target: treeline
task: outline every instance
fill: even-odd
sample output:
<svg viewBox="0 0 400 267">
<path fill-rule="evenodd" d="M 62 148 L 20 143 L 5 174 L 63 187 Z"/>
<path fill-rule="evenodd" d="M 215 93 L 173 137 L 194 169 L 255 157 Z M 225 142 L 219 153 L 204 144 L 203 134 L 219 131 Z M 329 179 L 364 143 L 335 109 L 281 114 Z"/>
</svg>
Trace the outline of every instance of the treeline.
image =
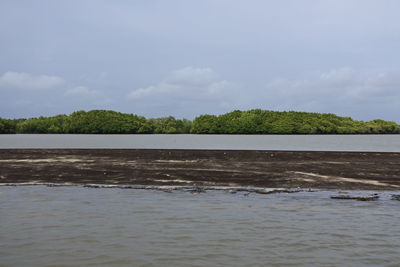
<svg viewBox="0 0 400 267">
<path fill-rule="evenodd" d="M 173 134 L 186 133 L 190 132 L 192 122 L 185 119 L 176 119 L 172 116 L 163 118 L 150 119 L 132 114 L 128 114 L 106 110 L 94 110 L 90 111 L 76 111 L 69 115 L 60 115 L 49 117 L 42 117 L 27 119 L 8 120 L 0 119 L 0 133 L 43 133 L 66 134 L 144 134 L 160 133 Z"/>
<path fill-rule="evenodd" d="M 202 115 L 197 117 L 192 121 L 184 119 L 177 119 L 173 117 L 153 118 L 148 119 L 141 116 L 106 110 L 76 111 L 69 115 L 60 115 L 49 117 L 42 117 L 26 119 L 16 119 L 12 120 L 0 118 L 0 133 L 4 134 L 21 133 L 27 133 L 82 134 L 180 134 L 184 133 L 203 134 L 395 134 L 400 133 L 400 127 L 397 123 L 383 120 L 361 121 L 354 120 L 349 117 L 341 117 L 334 114 L 326 114 L 302 112 L 279 112 L 256 109 L 247 111 L 235 111 L 221 115 Z"/>
<path fill-rule="evenodd" d="M 286 112 L 279 112 L 256 109 L 247 111 L 235 111 L 218 116 L 210 115 L 202 115 L 198 117 L 193 121 L 192 132 L 202 134 L 379 134 L 400 133 L 400 125 L 394 122 L 379 120 L 375 120 L 366 122 L 362 121 L 356 121 L 349 117 L 341 117 L 334 114 L 326 114 L 303 112 L 296 112 L 292 111 Z"/>
</svg>

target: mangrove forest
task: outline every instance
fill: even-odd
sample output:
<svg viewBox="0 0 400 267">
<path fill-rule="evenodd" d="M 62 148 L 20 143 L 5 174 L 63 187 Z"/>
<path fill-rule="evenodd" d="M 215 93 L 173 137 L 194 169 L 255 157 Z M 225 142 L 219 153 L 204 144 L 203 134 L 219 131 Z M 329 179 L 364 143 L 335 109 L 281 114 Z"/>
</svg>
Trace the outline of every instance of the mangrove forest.
<svg viewBox="0 0 400 267">
<path fill-rule="evenodd" d="M 0 118 L 0 134 L 6 134 L 22 133 L 27 134 L 127 134 L 248 134 L 396 134 L 400 133 L 400 125 L 395 122 L 380 120 L 364 121 L 354 120 L 349 117 L 342 117 L 334 114 L 287 111 L 282 112 L 257 109 L 245 111 L 235 111 L 220 115 L 200 115 L 193 120 L 177 119 L 171 116 L 159 118 L 146 118 L 142 116 L 117 112 L 109 110 L 76 111 L 69 115 L 61 115 L 46 117 L 11 119 Z"/>
</svg>

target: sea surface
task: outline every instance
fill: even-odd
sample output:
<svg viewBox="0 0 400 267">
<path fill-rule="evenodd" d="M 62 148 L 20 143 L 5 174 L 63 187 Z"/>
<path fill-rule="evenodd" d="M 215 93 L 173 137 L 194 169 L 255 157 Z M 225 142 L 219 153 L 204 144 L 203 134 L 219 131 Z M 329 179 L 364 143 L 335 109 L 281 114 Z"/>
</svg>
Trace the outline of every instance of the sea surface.
<svg viewBox="0 0 400 267">
<path fill-rule="evenodd" d="M 222 149 L 255 150 L 293 150 L 324 151 L 363 151 L 386 152 L 400 152 L 400 134 L 396 135 L 190 135 L 186 134 L 178 135 L 80 135 L 40 134 L 19 134 L 15 135 L 0 135 L 0 149 L 11 148 L 91 148 L 140 149 Z"/>
<path fill-rule="evenodd" d="M 264 195 L 210 191 L 198 194 L 178 191 L 171 193 L 150 190 L 102 189 L 70 187 L 23 186 L 17 187 L 2 186 L 0 190 L 0 266 L 325 266 L 400 266 L 400 201 L 390 200 L 390 192 L 380 192 L 381 200 L 368 202 L 330 199 L 330 195 L 338 193 L 334 191 L 283 193 Z M 369 192 L 351 192 L 365 194 Z"/>
</svg>

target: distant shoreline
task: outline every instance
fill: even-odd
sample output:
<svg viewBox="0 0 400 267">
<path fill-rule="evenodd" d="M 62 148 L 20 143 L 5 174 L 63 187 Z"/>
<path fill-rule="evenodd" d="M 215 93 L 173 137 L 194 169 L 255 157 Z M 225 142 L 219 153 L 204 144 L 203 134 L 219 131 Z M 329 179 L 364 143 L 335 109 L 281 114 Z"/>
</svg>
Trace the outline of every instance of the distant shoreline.
<svg viewBox="0 0 400 267">
<path fill-rule="evenodd" d="M 65 183 L 84 184 L 133 185 L 150 185 L 211 186 L 247 186 L 277 188 L 300 188 L 358 190 L 400 190 L 400 153 L 388 152 L 339 152 L 305 151 L 225 150 L 144 149 L 0 149 L 0 183 L 11 183 L 15 184 L 32 183 L 49 183 L 60 184 Z"/>
<path fill-rule="evenodd" d="M 206 114 L 200 115 L 192 120 L 184 119 L 177 119 L 172 116 L 157 118 L 147 118 L 133 114 L 124 113 L 108 110 L 75 111 L 69 115 L 62 114 L 49 117 L 6 119 L 0 118 L 0 133 L 33 133 L 40 134 L 48 133 L 71 134 L 185 134 L 400 134 L 400 125 L 393 121 L 387 121 L 379 119 L 368 121 L 353 120 L 352 118 L 339 116 L 334 114 L 291 111 L 275 111 L 255 109 L 245 111 L 237 110 L 220 115 L 210 115 Z"/>
</svg>

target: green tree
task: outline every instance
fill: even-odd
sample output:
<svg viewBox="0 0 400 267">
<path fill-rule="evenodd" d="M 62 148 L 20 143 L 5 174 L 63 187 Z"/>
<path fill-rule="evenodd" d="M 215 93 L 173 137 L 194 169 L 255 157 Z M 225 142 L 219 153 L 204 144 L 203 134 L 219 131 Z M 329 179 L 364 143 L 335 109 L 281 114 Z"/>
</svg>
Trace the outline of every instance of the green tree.
<svg viewBox="0 0 400 267">
<path fill-rule="evenodd" d="M 16 121 L 0 118 L 0 134 L 11 134 L 16 133 Z"/>
</svg>

